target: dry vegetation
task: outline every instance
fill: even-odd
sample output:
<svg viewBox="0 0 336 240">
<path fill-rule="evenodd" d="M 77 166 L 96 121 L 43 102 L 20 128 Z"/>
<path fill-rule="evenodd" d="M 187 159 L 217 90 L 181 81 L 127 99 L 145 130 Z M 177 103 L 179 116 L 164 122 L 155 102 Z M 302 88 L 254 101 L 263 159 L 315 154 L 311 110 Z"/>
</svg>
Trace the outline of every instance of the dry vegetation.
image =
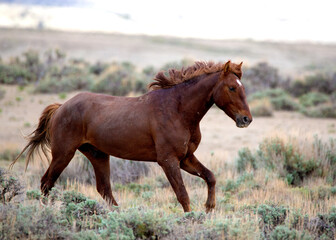
<svg viewBox="0 0 336 240">
<path fill-rule="evenodd" d="M 36 162 L 24 176 L 19 177 L 13 173 L 8 173 L 1 169 L 1 212 L 1 232 L 5 238 L 32 238 L 115 239 L 154 238 L 177 239 L 326 239 L 334 239 L 336 231 L 336 174 L 336 139 L 323 144 L 318 137 L 302 139 L 298 136 L 290 136 L 278 135 L 264 140 L 256 151 L 245 148 L 241 150 L 236 160 L 229 164 L 214 156 L 203 159 L 204 164 L 214 171 L 217 178 L 217 207 L 211 214 L 204 214 L 204 203 L 206 199 L 206 185 L 201 179 L 184 174 L 185 181 L 192 203 L 192 213 L 184 214 L 161 169 L 154 164 L 146 163 L 131 163 L 111 158 L 111 171 L 118 169 L 119 177 L 113 177 L 113 192 L 121 206 L 111 209 L 105 205 L 92 184 L 93 170 L 89 162 L 82 156 L 78 155 L 63 174 L 48 199 L 43 198 L 38 190 L 40 177 L 45 168 Z M 16 174 L 23 172 L 23 160 L 15 169 Z M 292 181 L 294 174 L 301 174 L 298 181 Z M 307 162 L 311 161 L 318 166 L 314 170 Z M 125 179 L 123 174 L 132 176 L 136 178 Z M 40 200 L 48 205 L 40 205 Z"/>
<path fill-rule="evenodd" d="M 191 200 L 193 212 L 184 214 L 162 170 L 154 163 L 134 162 L 111 158 L 111 179 L 114 195 L 120 206 L 115 208 L 107 206 L 95 189 L 94 173 L 90 162 L 79 153 L 62 174 L 48 198 L 42 197 L 39 189 L 40 179 L 47 167 L 47 162 L 36 159 L 25 174 L 23 158 L 11 172 L 6 168 L 26 143 L 20 133 L 27 134 L 33 130 L 44 107 L 54 102 L 63 102 L 82 90 L 95 91 L 121 95 L 137 95 L 144 91 L 146 85 L 156 71 L 174 66 L 189 65 L 190 59 L 159 66 L 135 65 L 129 62 L 99 62 L 71 59 L 77 52 L 72 51 L 67 59 L 67 53 L 60 50 L 38 51 L 21 52 L 0 62 L 0 239 L 336 239 L 336 124 L 335 120 L 336 82 L 335 66 L 330 64 L 320 72 L 311 66 L 308 70 L 301 66 L 300 73 L 288 79 L 281 71 L 266 63 L 257 63 L 245 69 L 244 81 L 252 111 L 255 117 L 250 127 L 242 130 L 235 127 L 234 123 L 219 110 L 213 107 L 201 123 L 203 138 L 196 155 L 217 177 L 217 207 L 209 214 L 205 214 L 204 204 L 207 196 L 207 188 L 202 179 L 184 173 L 183 177 Z M 139 42 L 155 41 L 154 47 L 168 44 L 172 49 L 202 47 L 203 54 L 213 52 L 221 45 L 218 41 L 210 48 L 206 43 L 194 40 L 189 43 L 183 40 L 139 37 Z M 53 36 L 57 35 L 64 42 L 64 33 L 50 33 L 40 39 L 42 45 Z M 90 36 L 91 41 L 103 43 L 106 36 Z M 35 32 L 20 41 L 27 41 L 39 34 Z M 13 37 L 13 32 L 7 31 L 5 35 L 9 38 Z M 83 35 L 74 33 L 76 40 Z M 231 49 L 229 54 L 239 54 Z M 327 46 L 320 46 L 322 53 Z M 284 44 L 283 48 L 295 48 Z M 259 43 L 251 43 L 255 48 Z M 85 39 L 81 44 L 88 44 Z M 229 49 L 220 48 L 224 52 Z"/>
</svg>

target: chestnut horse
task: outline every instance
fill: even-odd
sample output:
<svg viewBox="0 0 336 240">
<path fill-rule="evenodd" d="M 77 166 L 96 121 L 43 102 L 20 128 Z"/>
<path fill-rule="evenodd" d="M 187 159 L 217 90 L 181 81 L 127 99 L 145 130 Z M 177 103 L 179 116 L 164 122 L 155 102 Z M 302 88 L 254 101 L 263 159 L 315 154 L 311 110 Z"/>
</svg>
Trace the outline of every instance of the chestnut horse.
<svg viewBox="0 0 336 240">
<path fill-rule="evenodd" d="M 229 61 L 225 64 L 209 62 L 196 62 L 193 66 L 180 70 L 170 69 L 168 77 L 161 71 L 156 76 L 154 82 L 149 85 L 151 91 L 139 97 L 119 97 L 107 95 L 90 93 L 80 93 L 63 104 L 54 104 L 47 106 L 41 115 L 37 129 L 29 137 L 29 142 L 18 157 L 13 161 L 12 166 L 27 149 L 26 168 L 35 151 L 40 147 L 46 155 L 46 149 L 51 148 L 52 162 L 41 180 L 41 190 L 46 196 L 61 173 L 69 163 L 78 149 L 91 161 L 95 172 L 97 189 L 101 196 L 111 204 L 118 205 L 111 192 L 109 155 L 125 159 L 156 162 L 162 167 L 177 197 L 185 212 L 191 211 L 189 198 L 181 176 L 181 169 L 204 179 L 208 187 L 208 197 L 205 205 L 208 212 L 215 207 L 215 188 L 216 180 L 213 173 L 200 163 L 194 154 L 200 142 L 201 138 L 199 122 L 214 103 L 236 122 L 237 127 L 247 127 L 253 120 L 246 99 L 244 88 L 240 81 L 242 74 L 241 68 L 242 64 L 234 64 Z"/>
</svg>

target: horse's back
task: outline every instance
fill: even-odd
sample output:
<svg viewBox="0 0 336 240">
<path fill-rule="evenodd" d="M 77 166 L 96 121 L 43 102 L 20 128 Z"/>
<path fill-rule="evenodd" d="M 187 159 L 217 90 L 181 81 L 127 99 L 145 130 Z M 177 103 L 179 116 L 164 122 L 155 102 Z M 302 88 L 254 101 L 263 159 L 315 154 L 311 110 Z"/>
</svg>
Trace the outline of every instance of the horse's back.
<svg viewBox="0 0 336 240">
<path fill-rule="evenodd" d="M 138 160 L 155 160 L 155 148 L 152 136 L 150 118 L 150 108 L 144 96 L 136 98 L 109 96 L 109 95 L 89 93 L 84 92 L 77 95 L 62 105 L 55 117 L 55 121 L 54 128 L 58 128 L 60 132 L 58 138 L 63 138 L 71 136 L 71 138 L 75 139 L 78 145 L 89 143 L 106 153 L 122 158 Z"/>
</svg>

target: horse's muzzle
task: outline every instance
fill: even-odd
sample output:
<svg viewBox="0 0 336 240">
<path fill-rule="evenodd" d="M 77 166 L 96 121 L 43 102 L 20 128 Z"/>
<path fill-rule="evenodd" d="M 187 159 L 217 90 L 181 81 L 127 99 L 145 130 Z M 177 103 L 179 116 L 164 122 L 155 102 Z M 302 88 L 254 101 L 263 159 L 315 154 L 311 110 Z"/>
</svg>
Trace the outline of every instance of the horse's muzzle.
<svg viewBox="0 0 336 240">
<path fill-rule="evenodd" d="M 240 128 L 244 128 L 248 127 L 251 122 L 252 122 L 252 118 L 248 117 L 249 116 L 244 116 L 238 115 L 236 118 L 236 126 Z"/>
</svg>

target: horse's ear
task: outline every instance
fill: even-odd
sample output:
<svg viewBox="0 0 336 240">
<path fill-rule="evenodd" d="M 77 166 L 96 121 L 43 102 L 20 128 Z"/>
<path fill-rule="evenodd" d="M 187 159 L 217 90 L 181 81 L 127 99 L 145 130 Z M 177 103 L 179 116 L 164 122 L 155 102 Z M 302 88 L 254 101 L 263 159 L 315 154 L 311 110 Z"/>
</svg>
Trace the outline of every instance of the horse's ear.
<svg viewBox="0 0 336 240">
<path fill-rule="evenodd" d="M 227 72 L 231 69 L 230 68 L 231 61 L 230 60 L 224 64 L 223 68 L 223 72 L 224 74 L 229 73 Z"/>
<path fill-rule="evenodd" d="M 238 66 L 241 70 L 242 65 L 243 65 L 243 60 Z"/>
</svg>

